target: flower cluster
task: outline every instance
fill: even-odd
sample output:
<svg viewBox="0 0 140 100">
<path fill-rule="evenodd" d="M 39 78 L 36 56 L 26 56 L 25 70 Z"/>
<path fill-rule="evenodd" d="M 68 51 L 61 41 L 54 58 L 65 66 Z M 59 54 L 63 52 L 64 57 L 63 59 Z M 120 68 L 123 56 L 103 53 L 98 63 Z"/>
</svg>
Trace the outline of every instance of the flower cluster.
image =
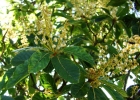
<svg viewBox="0 0 140 100">
<path fill-rule="evenodd" d="M 94 1 L 80 0 L 81 1 L 77 0 L 71 0 L 71 2 L 74 6 L 74 11 L 76 12 L 76 16 L 75 17 L 85 16 L 91 18 L 89 17 L 93 17 L 92 16 L 97 14 L 97 12 L 100 12 L 102 7 L 105 8 L 103 7 L 107 7 L 106 6 L 109 1 L 110 0 L 101 1 L 103 0 L 92 0 Z"/>
<path fill-rule="evenodd" d="M 102 69 L 98 69 L 90 68 L 88 71 L 88 79 L 90 83 L 90 85 L 94 88 L 96 88 L 101 84 L 99 80 L 100 76 L 103 76 L 104 73 Z"/>
<path fill-rule="evenodd" d="M 108 53 L 104 52 L 108 49 L 107 48 L 106 46 L 104 47 L 100 45 L 100 49 L 101 49 L 98 55 L 100 55 L 100 56 L 97 62 L 98 62 L 96 66 L 93 66 L 93 68 L 88 69 L 88 76 L 89 82 L 90 82 L 92 87 L 98 87 L 100 84 L 99 78 L 103 76 L 112 77 L 115 75 L 120 74 L 125 74 L 127 73 L 129 69 L 133 69 L 137 67 L 140 64 L 137 61 L 137 59 L 135 53 L 140 51 L 140 36 L 136 35 L 135 35 L 130 38 L 129 38 L 127 43 L 125 42 L 124 44 L 124 48 L 119 51 L 121 52 L 117 52 L 119 53 L 111 57 L 108 55 L 109 56 L 104 56 Z"/>
<path fill-rule="evenodd" d="M 41 43 L 41 45 L 42 45 L 48 49 L 48 50 L 53 52 L 57 51 L 61 48 L 65 46 L 66 46 L 67 33 L 69 24 L 67 21 L 65 21 L 63 26 L 58 29 L 55 28 L 55 26 L 53 26 L 51 19 L 51 10 L 49 10 L 49 8 L 45 6 L 44 5 L 41 9 L 41 17 L 36 20 L 37 31 L 38 31 L 35 37 L 35 41 L 34 39 L 35 44 Z M 42 36 L 42 38 L 38 38 L 41 36 Z"/>
</svg>

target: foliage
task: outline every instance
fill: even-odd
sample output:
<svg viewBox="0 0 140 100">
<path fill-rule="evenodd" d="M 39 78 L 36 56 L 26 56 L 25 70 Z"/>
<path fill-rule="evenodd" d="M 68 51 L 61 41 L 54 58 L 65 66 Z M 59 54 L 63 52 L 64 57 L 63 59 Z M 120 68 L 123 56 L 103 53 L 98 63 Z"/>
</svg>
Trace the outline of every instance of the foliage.
<svg viewBox="0 0 140 100">
<path fill-rule="evenodd" d="M 108 100 L 110 99 L 106 93 L 108 92 L 113 100 L 140 100 L 140 77 L 139 73 L 140 53 L 140 37 L 139 16 L 137 16 L 140 6 L 140 0 L 18 0 L 8 0 L 12 6 L 8 9 L 8 13 L 13 13 L 13 19 L 6 24 L 1 26 L 0 33 L 0 75 L 1 79 L 0 84 L 0 99 L 5 100 L 68 100 L 76 98 L 76 100 Z M 127 88 L 128 78 L 132 78 L 132 74 L 137 78 L 133 79 L 136 84 Z M 4 96 L 7 91 L 10 96 Z"/>
</svg>

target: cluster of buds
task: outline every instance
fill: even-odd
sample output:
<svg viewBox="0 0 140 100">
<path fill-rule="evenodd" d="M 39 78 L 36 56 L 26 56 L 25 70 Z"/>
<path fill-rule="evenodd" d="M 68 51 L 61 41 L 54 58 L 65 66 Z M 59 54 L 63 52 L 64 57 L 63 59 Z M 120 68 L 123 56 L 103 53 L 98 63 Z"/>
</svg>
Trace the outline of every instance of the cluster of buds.
<svg viewBox="0 0 140 100">
<path fill-rule="evenodd" d="M 104 72 L 102 69 L 99 69 L 92 68 L 88 69 L 88 82 L 90 82 L 90 85 L 94 88 L 96 88 L 101 84 L 99 80 L 100 76 L 103 76 Z"/>
</svg>

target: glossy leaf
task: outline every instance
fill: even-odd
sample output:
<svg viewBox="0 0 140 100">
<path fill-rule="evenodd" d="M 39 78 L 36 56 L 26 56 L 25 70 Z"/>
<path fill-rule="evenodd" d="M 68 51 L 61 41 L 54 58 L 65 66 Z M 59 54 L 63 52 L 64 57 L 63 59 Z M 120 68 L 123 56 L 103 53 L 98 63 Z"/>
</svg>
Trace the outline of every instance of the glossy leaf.
<svg viewBox="0 0 140 100">
<path fill-rule="evenodd" d="M 6 85 L 6 87 L 7 89 L 13 87 L 15 85 L 24 78 L 28 75 L 28 66 L 27 62 L 28 64 L 27 60 L 24 64 L 19 64 L 21 65 L 17 66 L 13 74 L 8 81 Z"/>
<path fill-rule="evenodd" d="M 50 54 L 49 53 L 41 52 L 37 52 L 33 53 L 33 54 L 29 60 L 28 65 L 28 72 L 31 73 L 35 73 L 43 69 L 49 64 L 50 58 Z"/>
<path fill-rule="evenodd" d="M 54 80 L 51 75 L 47 74 L 41 74 L 41 76 L 40 77 L 42 86 L 47 90 L 48 88 L 48 90 L 52 90 L 54 92 L 58 91 L 57 90 L 56 84 L 55 84 Z"/>
<path fill-rule="evenodd" d="M 89 90 L 90 86 L 89 83 L 83 82 L 80 83 L 71 85 L 73 86 L 71 88 L 71 93 L 73 97 L 79 98 L 85 96 Z"/>
<path fill-rule="evenodd" d="M 129 12 L 129 8 L 128 4 L 124 4 L 126 5 L 120 6 L 118 8 L 118 12 L 117 10 L 116 16 L 120 17 L 124 16 Z"/>
<path fill-rule="evenodd" d="M 96 88 L 92 89 L 92 86 L 88 92 L 88 100 L 110 100 L 108 98 L 100 88 Z"/>
<path fill-rule="evenodd" d="M 53 60 L 51 60 L 54 67 L 58 74 L 67 81 L 71 82 L 72 83 L 78 83 L 80 75 L 80 72 L 78 67 L 70 60 L 66 58 L 56 56 L 51 59 Z"/>
<path fill-rule="evenodd" d="M 108 86 L 104 85 L 103 87 L 106 91 L 107 90 L 108 93 L 112 96 L 113 100 L 126 100 L 117 92 L 119 91 L 116 91 Z"/>
<path fill-rule="evenodd" d="M 120 6 L 125 3 L 126 3 L 126 0 L 110 0 L 110 2 L 106 5 L 109 6 Z"/>
<path fill-rule="evenodd" d="M 105 80 L 99 80 L 104 84 L 105 84 L 111 88 L 116 90 L 118 93 L 124 97 L 127 97 L 127 93 L 125 91 L 114 84 L 109 82 Z"/>
<path fill-rule="evenodd" d="M 66 54 L 71 54 L 78 57 L 78 58 L 87 62 L 91 64 L 94 64 L 94 61 L 91 55 L 84 50 L 84 48 L 77 46 L 71 46 L 73 47 L 68 47 L 64 48 L 64 52 L 68 53 Z"/>
<path fill-rule="evenodd" d="M 35 52 L 33 51 L 23 51 L 19 52 L 12 60 L 11 63 L 15 66 L 16 66 L 23 63 L 31 57 L 31 55 Z"/>
</svg>

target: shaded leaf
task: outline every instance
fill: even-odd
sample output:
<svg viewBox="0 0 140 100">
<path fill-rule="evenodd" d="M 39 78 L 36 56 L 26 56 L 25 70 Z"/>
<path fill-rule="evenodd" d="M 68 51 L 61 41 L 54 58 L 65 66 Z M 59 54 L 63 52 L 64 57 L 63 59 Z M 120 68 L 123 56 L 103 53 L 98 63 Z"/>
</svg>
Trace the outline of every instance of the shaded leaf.
<svg viewBox="0 0 140 100">
<path fill-rule="evenodd" d="M 51 73 L 54 68 L 51 61 L 50 61 L 48 65 L 49 66 L 47 66 L 42 70 L 47 73 Z"/>
<path fill-rule="evenodd" d="M 11 61 L 11 63 L 15 66 L 19 65 L 20 64 L 24 63 L 24 61 L 28 60 L 34 52 L 35 51 L 22 51 L 18 53 Z"/>
<path fill-rule="evenodd" d="M 119 39 L 119 36 L 123 33 L 122 26 L 120 23 L 118 23 L 114 26 L 116 26 L 115 29 L 116 27 L 115 38 L 118 39 Z"/>
<path fill-rule="evenodd" d="M 94 21 L 92 22 L 99 22 L 104 20 L 110 17 L 107 15 L 100 15 L 98 16 L 94 16 L 90 19 Z"/>
<path fill-rule="evenodd" d="M 62 57 L 58 57 L 56 56 L 51 59 L 53 60 L 51 60 L 54 67 L 58 74 L 67 81 L 71 82 L 72 83 L 77 83 L 79 81 L 80 73 L 79 68 L 70 60 Z"/>
<path fill-rule="evenodd" d="M 73 97 L 79 98 L 85 96 L 89 90 L 90 86 L 89 83 L 83 82 L 80 83 L 71 85 L 73 86 L 71 88 L 71 93 Z"/>
<path fill-rule="evenodd" d="M 36 76 L 34 74 L 30 74 L 29 77 L 28 85 L 29 93 L 31 94 L 35 93 L 35 89 L 36 81 Z"/>
<path fill-rule="evenodd" d="M 1 100 L 14 100 L 12 97 L 8 96 L 3 96 L 2 95 Z"/>
<path fill-rule="evenodd" d="M 68 47 L 64 48 L 64 52 L 65 52 L 72 55 L 76 56 L 80 59 L 85 61 L 91 64 L 94 64 L 94 61 L 91 55 L 84 50 L 84 48 L 77 46 L 71 46 L 73 47 Z"/>
<path fill-rule="evenodd" d="M 28 64 L 28 72 L 31 73 L 35 73 L 45 68 L 48 64 L 50 60 L 50 54 L 49 53 L 41 52 L 37 52 L 33 53 L 33 54 L 30 58 Z"/>
<path fill-rule="evenodd" d="M 20 96 L 15 97 L 15 100 L 27 100 L 24 96 L 20 95 Z"/>
<path fill-rule="evenodd" d="M 95 89 L 90 88 L 90 90 L 88 92 L 88 100 L 110 100 L 108 98 L 100 88 L 93 88 Z"/>
</svg>

